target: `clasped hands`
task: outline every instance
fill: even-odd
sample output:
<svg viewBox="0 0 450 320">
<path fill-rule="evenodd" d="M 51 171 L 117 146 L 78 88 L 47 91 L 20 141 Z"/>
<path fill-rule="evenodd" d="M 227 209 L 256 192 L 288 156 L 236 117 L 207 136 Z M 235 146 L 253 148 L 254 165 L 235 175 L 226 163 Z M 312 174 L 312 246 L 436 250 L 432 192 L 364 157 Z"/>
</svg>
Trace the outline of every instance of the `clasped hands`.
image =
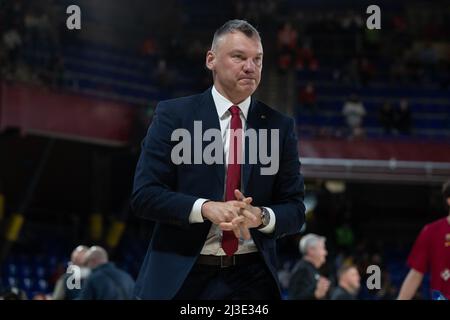
<svg viewBox="0 0 450 320">
<path fill-rule="evenodd" d="M 251 205 L 252 197 L 245 197 L 237 188 L 234 192 L 236 199 L 224 202 L 208 201 L 203 204 L 201 210 L 202 216 L 218 226 L 225 231 L 233 231 L 238 240 L 241 236 L 246 240 L 252 239 L 251 237 L 249 229 L 258 227 L 262 224 L 261 217 L 261 209 Z"/>
</svg>

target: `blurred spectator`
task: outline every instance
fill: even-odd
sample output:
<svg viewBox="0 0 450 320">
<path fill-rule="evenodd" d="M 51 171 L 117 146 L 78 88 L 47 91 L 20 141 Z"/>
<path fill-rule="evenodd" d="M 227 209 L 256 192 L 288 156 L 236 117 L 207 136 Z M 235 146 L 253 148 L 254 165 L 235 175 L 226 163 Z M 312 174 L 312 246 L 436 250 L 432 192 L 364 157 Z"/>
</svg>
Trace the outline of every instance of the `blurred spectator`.
<svg viewBox="0 0 450 320">
<path fill-rule="evenodd" d="M 68 279 L 73 273 L 66 272 L 57 280 L 52 296 L 52 300 L 73 300 L 77 298 L 80 293 L 80 289 L 74 288 L 68 288 Z M 71 255 L 71 260 L 70 265 L 77 266 L 81 268 L 84 262 L 85 256 L 88 250 L 88 247 L 81 245 L 76 247 L 73 251 Z M 82 286 L 86 275 L 85 272 L 81 272 L 81 284 Z"/>
<path fill-rule="evenodd" d="M 302 70 L 307 68 L 308 70 L 312 71 L 316 71 L 318 68 L 318 61 L 314 54 L 313 50 L 311 48 L 309 43 L 305 43 L 304 45 L 296 50 L 296 57 L 295 66 L 297 70 Z"/>
<path fill-rule="evenodd" d="M 278 32 L 277 37 L 278 59 L 278 66 L 280 71 L 284 72 L 288 70 L 292 66 L 296 52 L 297 48 L 297 36 L 298 38 L 297 32 L 292 26 L 289 22 L 286 22 Z"/>
<path fill-rule="evenodd" d="M 315 89 L 314 85 L 310 82 L 308 82 L 305 87 L 301 89 L 299 96 L 300 108 L 300 113 L 305 113 L 302 111 L 305 111 L 310 114 L 316 114 L 316 108 L 317 98 Z"/>
<path fill-rule="evenodd" d="M 5 48 L 7 61 L 6 65 L 8 66 L 7 71 L 9 74 L 14 75 L 16 71 L 17 64 L 18 64 L 22 46 L 23 40 L 17 29 L 12 28 L 4 32 L 2 42 L 3 40 L 3 47 Z"/>
<path fill-rule="evenodd" d="M 1 293 L 0 296 L 0 300 L 28 300 L 25 292 L 22 290 L 16 287 L 13 287 Z"/>
<path fill-rule="evenodd" d="M 354 265 L 345 265 L 338 270 L 338 285 L 333 291 L 331 295 L 331 300 L 355 300 L 358 294 L 360 287 L 360 282 L 361 278 L 357 269 Z"/>
<path fill-rule="evenodd" d="M 85 259 L 85 265 L 92 270 L 92 271 L 82 288 L 79 298 L 81 300 L 127 300 L 133 298 L 134 285 L 135 285 L 133 278 L 127 273 L 116 267 L 113 263 L 109 261 L 107 252 L 102 248 L 98 246 L 93 246 L 87 251 Z"/>
<path fill-rule="evenodd" d="M 347 124 L 350 130 L 350 137 L 359 137 L 363 135 L 363 130 L 362 126 L 363 118 L 366 114 L 366 111 L 363 104 L 355 94 L 352 94 L 348 100 L 345 103 L 342 110 L 342 114 L 345 116 Z"/>
<path fill-rule="evenodd" d="M 326 278 L 320 275 L 319 269 L 326 261 L 327 251 L 325 245 L 326 238 L 311 233 L 302 237 L 299 243 L 299 249 L 303 256 L 302 258 L 293 269 L 289 287 L 289 299 L 294 300 L 316 300 L 326 298 L 330 285 L 330 281 Z"/>
<path fill-rule="evenodd" d="M 400 101 L 399 107 L 396 111 L 394 117 L 395 127 L 400 133 L 409 135 L 411 133 L 412 119 L 411 113 L 408 102 L 405 98 Z"/>
<path fill-rule="evenodd" d="M 395 113 L 394 115 L 394 110 L 389 102 L 385 102 L 382 106 L 379 111 L 379 120 L 386 134 L 391 134 L 394 127 L 394 119 Z"/>
</svg>

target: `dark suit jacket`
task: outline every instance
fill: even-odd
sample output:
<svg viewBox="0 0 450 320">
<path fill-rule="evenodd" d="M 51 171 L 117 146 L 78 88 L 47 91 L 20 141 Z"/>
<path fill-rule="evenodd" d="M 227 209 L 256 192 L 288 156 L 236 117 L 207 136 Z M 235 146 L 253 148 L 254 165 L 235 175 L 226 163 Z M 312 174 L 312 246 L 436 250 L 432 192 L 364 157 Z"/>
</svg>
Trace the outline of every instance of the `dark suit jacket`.
<svg viewBox="0 0 450 320">
<path fill-rule="evenodd" d="M 302 259 L 293 267 L 292 274 L 290 279 L 289 288 L 289 300 L 316 300 L 314 293 L 317 287 L 317 281 L 319 280 L 320 276 L 319 270 L 311 263 L 303 259 Z"/>
<path fill-rule="evenodd" d="M 219 120 L 210 89 L 201 94 L 160 102 L 157 106 L 153 121 L 143 142 L 141 154 L 136 169 L 132 199 L 132 208 L 137 215 L 156 222 L 151 241 L 136 284 L 135 294 L 137 299 L 172 299 L 181 286 L 195 262 L 204 244 L 211 224 L 208 220 L 203 223 L 189 224 L 189 216 L 194 202 L 199 198 L 205 198 L 215 201 L 224 201 L 225 164 L 185 164 L 175 165 L 171 160 L 172 149 L 179 141 L 171 141 L 172 131 L 178 128 L 186 128 L 192 135 L 194 131 L 194 121 L 202 121 L 203 132 L 211 127 L 220 130 Z M 264 167 L 258 160 L 258 164 L 243 164 L 241 185 L 244 195 L 253 197 L 252 205 L 270 207 L 276 215 L 275 231 L 271 234 L 266 234 L 254 229 L 250 230 L 254 241 L 276 282 L 276 238 L 299 232 L 304 222 L 305 208 L 303 202 L 304 189 L 303 178 L 300 173 L 300 166 L 293 120 L 259 102 L 252 99 L 247 119 L 247 128 L 260 129 L 279 129 L 279 171 L 274 175 L 261 175 L 260 168 Z M 211 142 L 205 141 L 203 148 Z M 268 147 L 270 156 L 270 142 Z"/>
<path fill-rule="evenodd" d="M 83 284 L 82 289 L 77 299 L 82 300 L 128 300 L 133 298 L 133 292 L 135 285 L 133 278 L 129 274 L 115 266 L 114 263 L 105 263 L 93 269 L 91 273 Z"/>
</svg>

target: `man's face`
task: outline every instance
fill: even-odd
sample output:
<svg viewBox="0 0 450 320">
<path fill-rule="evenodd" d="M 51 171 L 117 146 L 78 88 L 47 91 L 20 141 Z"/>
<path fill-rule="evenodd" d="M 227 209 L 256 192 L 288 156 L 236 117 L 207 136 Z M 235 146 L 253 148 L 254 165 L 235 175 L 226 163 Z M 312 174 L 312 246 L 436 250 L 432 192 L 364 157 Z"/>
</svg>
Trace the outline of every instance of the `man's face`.
<svg viewBox="0 0 450 320">
<path fill-rule="evenodd" d="M 358 270 L 355 268 L 353 267 L 349 269 L 342 275 L 344 277 L 344 281 L 348 283 L 350 287 L 356 291 L 360 288 L 360 276 Z"/>
<path fill-rule="evenodd" d="M 216 48 L 212 51 L 208 51 L 206 58 L 206 66 L 213 71 L 215 88 L 223 95 L 231 101 L 236 104 L 241 102 L 251 95 L 258 87 L 261 77 L 263 49 L 260 41 L 257 37 L 250 38 L 240 32 L 234 32 L 226 34 L 219 38 Z"/>
<path fill-rule="evenodd" d="M 309 253 L 317 263 L 320 267 L 321 266 L 326 262 L 326 257 L 328 253 L 326 249 L 325 242 L 326 241 L 318 241 L 317 244 L 311 247 Z"/>
<path fill-rule="evenodd" d="M 73 264 L 78 266 L 82 266 L 84 262 L 86 253 L 88 251 L 84 250 L 80 250 L 82 251 L 77 251 L 72 254 L 72 256 L 71 260 Z"/>
</svg>

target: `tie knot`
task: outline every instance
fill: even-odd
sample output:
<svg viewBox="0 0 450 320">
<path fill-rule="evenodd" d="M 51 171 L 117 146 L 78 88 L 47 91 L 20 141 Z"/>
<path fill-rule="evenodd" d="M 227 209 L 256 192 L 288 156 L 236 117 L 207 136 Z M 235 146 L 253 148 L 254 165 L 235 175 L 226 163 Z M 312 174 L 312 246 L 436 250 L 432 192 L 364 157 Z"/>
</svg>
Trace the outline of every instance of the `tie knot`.
<svg viewBox="0 0 450 320">
<path fill-rule="evenodd" d="M 239 115 L 240 111 L 240 108 L 238 106 L 234 105 L 230 107 L 229 110 L 232 116 L 234 116 Z"/>
</svg>

